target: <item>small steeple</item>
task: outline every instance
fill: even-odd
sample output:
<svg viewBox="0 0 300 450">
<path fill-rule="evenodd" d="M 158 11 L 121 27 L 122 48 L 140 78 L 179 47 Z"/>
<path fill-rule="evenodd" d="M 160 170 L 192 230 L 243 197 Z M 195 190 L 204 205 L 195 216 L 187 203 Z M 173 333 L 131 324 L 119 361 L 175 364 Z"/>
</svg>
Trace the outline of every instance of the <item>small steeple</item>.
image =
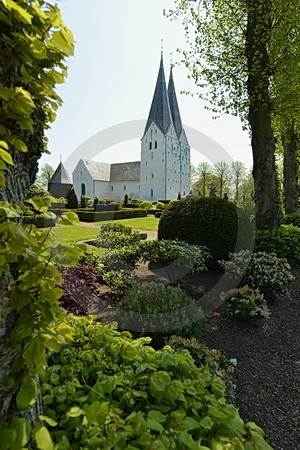
<svg viewBox="0 0 300 450">
<path fill-rule="evenodd" d="M 49 183 L 66 184 L 71 184 L 72 186 L 72 181 L 71 181 L 67 171 L 66 170 L 62 163 L 63 162 L 60 162 L 54 173 L 52 177 L 49 181 Z"/>
<path fill-rule="evenodd" d="M 175 88 L 173 76 L 173 69 L 174 65 L 172 63 L 171 65 L 170 72 L 170 76 L 168 86 L 168 95 L 171 113 L 171 114 L 178 140 L 179 138 L 181 133 L 183 129 L 182 124 L 177 98 Z"/>
<path fill-rule="evenodd" d="M 150 126 L 153 121 L 165 135 L 172 121 L 171 114 L 166 85 L 164 69 L 163 62 L 163 51 L 161 51 L 161 58 L 160 65 L 154 94 L 148 118 L 145 130 L 145 134 Z"/>
</svg>

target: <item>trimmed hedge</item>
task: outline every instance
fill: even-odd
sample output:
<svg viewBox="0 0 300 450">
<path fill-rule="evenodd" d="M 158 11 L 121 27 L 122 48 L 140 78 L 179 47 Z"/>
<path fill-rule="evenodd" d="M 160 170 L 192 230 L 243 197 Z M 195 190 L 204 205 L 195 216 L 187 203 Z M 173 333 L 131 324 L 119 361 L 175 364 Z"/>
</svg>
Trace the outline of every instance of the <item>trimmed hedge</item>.
<svg viewBox="0 0 300 450">
<path fill-rule="evenodd" d="M 34 225 L 38 228 L 47 228 L 54 227 L 56 224 L 54 219 L 45 219 L 42 215 L 38 216 L 38 215 L 34 217 L 35 216 L 25 216 L 24 214 L 23 221 L 23 225 L 29 225 L 33 224 Z"/>
<path fill-rule="evenodd" d="M 126 206 L 122 207 L 125 209 L 135 209 L 139 208 L 139 203 L 127 203 Z"/>
<path fill-rule="evenodd" d="M 165 239 L 170 240 L 179 239 L 194 245 L 204 246 L 208 248 L 213 259 L 212 264 L 215 265 L 216 261 L 222 259 L 228 259 L 230 253 L 237 252 L 243 249 L 252 249 L 254 238 L 253 226 L 250 220 L 246 214 L 232 203 L 222 199 L 216 198 L 189 198 L 181 200 L 170 208 L 165 210 L 159 222 L 158 235 L 159 240 Z"/>
<path fill-rule="evenodd" d="M 283 223 L 287 225 L 290 224 L 300 228 L 300 213 L 293 213 L 289 214 L 286 214 L 283 220 Z"/>
<path fill-rule="evenodd" d="M 115 211 L 99 212 L 75 211 L 78 215 L 80 221 L 85 222 L 94 222 L 110 220 L 115 220 L 132 218 L 147 217 L 147 211 L 140 209 L 133 210 L 125 210 Z"/>
<path fill-rule="evenodd" d="M 286 258 L 290 265 L 300 265 L 300 231 L 299 227 L 289 224 L 291 225 L 281 225 L 281 227 L 275 230 L 257 230 L 256 234 L 255 243 L 255 252 L 263 251 L 269 253 L 275 253 L 278 257 L 282 258 Z"/>
</svg>

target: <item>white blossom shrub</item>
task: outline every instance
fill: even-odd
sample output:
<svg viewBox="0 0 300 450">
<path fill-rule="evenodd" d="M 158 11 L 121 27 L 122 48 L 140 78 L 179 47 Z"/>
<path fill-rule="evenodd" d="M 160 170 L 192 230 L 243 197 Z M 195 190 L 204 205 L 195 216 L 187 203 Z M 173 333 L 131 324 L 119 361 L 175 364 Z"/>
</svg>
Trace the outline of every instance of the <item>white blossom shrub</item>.
<svg viewBox="0 0 300 450">
<path fill-rule="evenodd" d="M 266 301 L 263 295 L 259 291 L 259 289 L 253 289 L 246 285 L 240 288 L 234 289 L 227 292 L 223 292 L 221 295 L 221 299 L 225 302 L 227 314 L 236 318 L 242 319 L 246 320 L 252 318 L 268 318 L 270 314 Z"/>
<path fill-rule="evenodd" d="M 240 284 L 244 285 L 245 284 L 254 289 L 259 288 L 260 292 L 267 297 L 281 297 L 288 293 L 288 287 L 295 279 L 291 272 L 291 268 L 286 259 L 284 258 L 278 258 L 276 254 L 272 253 L 260 252 L 252 253 L 248 250 L 243 250 L 236 254 L 230 254 L 231 260 L 229 261 L 218 261 L 222 268 L 226 270 L 227 275 L 233 279 L 239 280 L 242 277 Z"/>
</svg>

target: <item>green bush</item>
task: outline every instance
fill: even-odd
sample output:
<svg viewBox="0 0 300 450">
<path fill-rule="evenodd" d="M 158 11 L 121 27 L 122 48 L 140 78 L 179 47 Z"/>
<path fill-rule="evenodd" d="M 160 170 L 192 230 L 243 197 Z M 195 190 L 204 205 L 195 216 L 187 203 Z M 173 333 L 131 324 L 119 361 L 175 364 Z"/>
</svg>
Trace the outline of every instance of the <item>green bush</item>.
<svg viewBox="0 0 300 450">
<path fill-rule="evenodd" d="M 218 259 L 227 259 L 230 252 L 236 251 L 246 248 L 252 248 L 253 242 L 253 228 L 249 218 L 232 203 L 222 199 L 216 198 L 189 198 L 178 201 L 175 206 L 165 211 L 160 220 L 158 230 L 158 239 L 177 239 L 182 240 L 194 245 L 198 245 L 208 247 L 215 264 Z"/>
<path fill-rule="evenodd" d="M 160 202 L 157 202 L 156 205 L 156 209 L 161 210 L 164 208 L 164 203 Z"/>
<path fill-rule="evenodd" d="M 124 248 L 120 249 L 111 251 L 101 256 L 100 262 L 104 267 L 105 272 L 113 271 L 128 270 L 133 270 L 138 260 L 138 256 L 136 250 L 132 247 Z"/>
<path fill-rule="evenodd" d="M 111 202 L 110 204 L 114 206 L 115 206 L 115 210 L 117 211 L 122 209 L 122 204 L 119 202 Z"/>
<path fill-rule="evenodd" d="M 94 222 L 110 220 L 114 220 L 132 218 L 143 217 L 147 217 L 147 211 L 142 209 L 136 209 L 132 210 L 110 211 L 105 212 L 85 211 L 76 211 L 78 215 L 80 221 L 87 222 Z"/>
<path fill-rule="evenodd" d="M 278 257 L 286 258 L 291 265 L 300 264 L 300 230 L 297 226 L 291 225 L 282 225 L 279 229 L 273 230 L 259 230 L 256 232 L 255 245 L 255 251 L 264 251 L 270 253 L 276 253 Z"/>
<path fill-rule="evenodd" d="M 300 213 L 293 213 L 289 214 L 286 214 L 283 220 L 283 223 L 287 225 L 290 224 L 300 228 Z"/>
<path fill-rule="evenodd" d="M 227 292 L 223 292 L 221 295 L 221 300 L 225 302 L 226 310 L 228 315 L 239 319 L 248 320 L 252 318 L 267 318 L 271 315 L 264 297 L 259 291 L 259 289 L 252 289 L 246 285 L 242 287 L 237 289 L 233 289 Z"/>
<path fill-rule="evenodd" d="M 93 202 L 94 206 L 98 205 L 99 204 L 99 200 L 98 197 L 95 197 Z"/>
<path fill-rule="evenodd" d="M 176 240 L 160 240 L 162 241 L 154 239 L 140 242 L 137 247 L 137 252 L 139 256 L 139 261 L 143 263 L 147 262 L 161 265 L 162 267 L 173 263 L 178 266 L 185 267 L 189 273 L 197 273 L 206 270 L 205 263 L 209 256 L 209 253 L 206 248 L 190 245 L 185 242 Z"/>
<path fill-rule="evenodd" d="M 49 218 L 44 216 L 44 214 L 39 214 L 37 215 L 29 215 L 23 216 L 23 225 L 35 225 L 37 229 L 38 228 L 46 228 L 55 227 L 56 225 L 55 218 Z"/>
<path fill-rule="evenodd" d="M 163 211 L 161 210 L 157 210 L 159 211 L 155 211 L 154 215 L 156 218 L 160 218 L 162 215 Z"/>
<path fill-rule="evenodd" d="M 204 320 L 203 310 L 195 305 L 195 300 L 190 297 L 182 290 L 178 286 L 174 287 L 166 285 L 162 283 L 151 283 L 143 282 L 132 286 L 121 300 L 120 305 L 122 310 L 117 318 L 119 326 L 123 329 L 133 329 L 137 332 L 142 335 L 146 334 L 156 338 L 163 336 L 169 336 L 175 332 L 180 335 L 189 335 L 192 330 L 193 324 Z"/>
<path fill-rule="evenodd" d="M 260 448 L 266 450 L 272 450 L 264 439 L 264 432 L 252 422 L 245 424 L 239 415 L 238 409 L 226 403 L 225 396 L 226 385 L 219 377 L 211 375 L 208 369 L 198 368 L 189 354 L 178 354 L 168 346 L 157 352 L 147 345 L 151 341 L 147 337 L 133 340 L 128 332 L 119 333 L 116 329 L 116 325 L 105 325 L 94 321 L 92 317 L 78 317 L 68 316 L 65 324 L 73 326 L 74 332 L 72 342 L 56 353 L 49 352 L 47 372 L 41 378 L 41 387 L 47 420 L 51 421 L 49 430 L 54 441 L 59 449 L 75 448 L 90 449 L 156 449 L 231 448 Z"/>
<path fill-rule="evenodd" d="M 30 186 L 27 192 L 26 198 L 28 199 L 34 197 L 41 197 L 50 196 L 50 193 L 45 189 L 40 186 L 34 184 Z"/>
<path fill-rule="evenodd" d="M 115 294 L 121 295 L 125 293 L 133 284 L 136 280 L 136 276 L 132 271 L 128 270 L 116 270 L 118 271 L 111 270 L 113 271 L 103 271 L 102 276 L 104 281 L 112 290 Z"/>
<path fill-rule="evenodd" d="M 100 228 L 100 231 L 96 241 L 98 246 L 100 247 L 112 249 L 126 247 L 137 244 L 142 239 L 142 235 L 137 231 L 133 231 L 130 227 L 126 227 L 120 226 L 114 227 L 109 224 L 108 226 L 104 226 Z M 116 231 L 113 231 L 115 227 Z"/>
<path fill-rule="evenodd" d="M 142 202 L 141 202 L 139 206 L 140 208 L 148 210 L 152 208 L 153 206 L 151 202 L 149 201 L 144 201 Z"/>
<path fill-rule="evenodd" d="M 208 366 L 211 374 L 221 377 L 229 390 L 233 387 L 230 378 L 235 366 L 237 362 L 236 359 L 229 359 L 224 356 L 220 350 L 207 348 L 207 346 L 201 343 L 195 338 L 184 338 L 180 336 L 172 335 L 165 345 L 168 345 L 178 353 L 185 353 L 187 350 L 192 357 L 197 367 Z"/>
<path fill-rule="evenodd" d="M 180 199 L 174 199 L 170 201 L 170 205 L 171 207 L 175 207 L 180 204 Z"/>
<path fill-rule="evenodd" d="M 77 209 L 78 207 L 78 201 L 74 188 L 69 187 L 67 190 L 66 197 L 67 202 L 65 207 L 67 208 L 65 209 Z"/>
<path fill-rule="evenodd" d="M 246 284 L 255 289 L 259 288 L 260 292 L 267 298 L 280 297 L 288 293 L 288 285 L 295 280 L 290 271 L 290 266 L 285 258 L 278 258 L 276 254 L 261 252 L 252 253 L 246 250 L 235 254 L 231 254 L 232 259 L 229 261 L 219 261 L 222 268 L 226 270 L 227 276 L 234 280 L 239 281 L 241 286 Z"/>
</svg>

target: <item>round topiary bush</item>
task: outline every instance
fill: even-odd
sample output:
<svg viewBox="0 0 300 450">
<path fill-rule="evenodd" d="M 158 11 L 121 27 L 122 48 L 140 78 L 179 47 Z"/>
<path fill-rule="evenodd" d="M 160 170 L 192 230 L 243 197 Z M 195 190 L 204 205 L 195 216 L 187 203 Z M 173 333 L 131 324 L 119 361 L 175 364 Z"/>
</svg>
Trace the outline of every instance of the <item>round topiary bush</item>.
<svg viewBox="0 0 300 450">
<path fill-rule="evenodd" d="M 222 199 L 216 198 L 188 198 L 180 201 L 169 209 L 165 211 L 160 220 L 158 230 L 158 240 L 166 239 L 168 240 L 179 239 L 194 245 L 204 246 L 208 248 L 213 259 L 214 267 L 218 259 L 228 259 L 229 253 L 236 252 L 242 249 L 252 249 L 253 245 L 254 235 L 252 223 L 246 214 L 232 203 Z"/>
</svg>

